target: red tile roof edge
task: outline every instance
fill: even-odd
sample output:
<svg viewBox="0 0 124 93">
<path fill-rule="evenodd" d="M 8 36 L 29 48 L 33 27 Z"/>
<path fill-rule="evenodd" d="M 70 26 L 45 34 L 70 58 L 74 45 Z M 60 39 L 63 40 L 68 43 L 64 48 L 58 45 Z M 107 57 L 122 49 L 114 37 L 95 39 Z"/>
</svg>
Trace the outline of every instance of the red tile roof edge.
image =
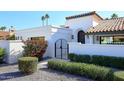
<svg viewBox="0 0 124 93">
<path fill-rule="evenodd" d="M 96 15 L 101 19 L 103 20 L 103 18 L 99 15 L 95 12 L 97 11 L 94 11 L 90 12 L 77 15 L 71 16 L 66 17 L 66 20 L 71 19 L 82 17 L 92 15 L 96 14 L 94 15 Z"/>
</svg>

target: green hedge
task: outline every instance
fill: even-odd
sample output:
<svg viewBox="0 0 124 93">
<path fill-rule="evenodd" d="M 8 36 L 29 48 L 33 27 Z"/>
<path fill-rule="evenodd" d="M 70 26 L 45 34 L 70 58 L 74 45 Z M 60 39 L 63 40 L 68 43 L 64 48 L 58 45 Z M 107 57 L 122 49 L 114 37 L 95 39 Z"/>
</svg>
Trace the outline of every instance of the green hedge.
<svg viewBox="0 0 124 93">
<path fill-rule="evenodd" d="M 68 57 L 71 61 L 75 61 L 77 59 L 74 59 L 78 56 L 76 54 L 72 53 L 71 52 L 68 56 Z"/>
<path fill-rule="evenodd" d="M 117 81 L 124 81 L 124 71 L 118 71 L 114 72 L 114 80 Z"/>
<path fill-rule="evenodd" d="M 102 66 L 112 67 L 122 69 L 124 69 L 124 57 L 117 57 L 103 56 L 95 55 L 91 56 L 85 55 L 81 55 L 73 54 L 73 55 L 73 58 L 71 58 L 72 56 L 71 57 L 70 55 L 72 55 L 72 54 L 70 54 L 69 55 L 69 59 L 72 61 L 78 62 L 76 61 L 80 62 L 85 63 L 88 63 Z"/>
<path fill-rule="evenodd" d="M 68 55 L 69 59 L 72 61 L 85 63 L 89 63 L 91 59 L 89 55 L 79 55 L 71 53 L 71 54 Z"/>
<path fill-rule="evenodd" d="M 0 49 L 0 63 L 3 63 L 4 56 L 5 54 L 5 50 L 1 48 Z"/>
<path fill-rule="evenodd" d="M 103 56 L 99 56 L 95 55 L 93 56 L 92 57 L 92 61 L 91 62 L 98 65 L 107 66 L 117 68 L 124 69 L 124 58 L 122 57 L 117 57 Z"/>
<path fill-rule="evenodd" d="M 48 68 L 61 71 L 68 73 L 75 74 L 88 77 L 88 78 L 92 78 L 94 80 L 113 80 L 113 71 L 109 68 L 104 67 L 100 66 L 98 66 L 91 64 L 82 63 L 70 62 L 59 60 L 49 60 L 48 63 Z"/>
<path fill-rule="evenodd" d="M 34 57 L 21 57 L 23 58 L 19 58 L 18 66 L 20 71 L 26 74 L 30 74 L 35 72 L 37 69 L 38 58 Z"/>
</svg>

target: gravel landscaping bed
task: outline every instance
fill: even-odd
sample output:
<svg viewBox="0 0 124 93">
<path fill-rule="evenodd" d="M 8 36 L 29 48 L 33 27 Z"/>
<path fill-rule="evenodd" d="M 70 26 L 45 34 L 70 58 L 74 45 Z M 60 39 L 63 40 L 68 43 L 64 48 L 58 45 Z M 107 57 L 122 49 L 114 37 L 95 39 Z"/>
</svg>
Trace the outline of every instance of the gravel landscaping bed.
<svg viewBox="0 0 124 93">
<path fill-rule="evenodd" d="M 67 74 L 62 72 L 54 71 L 56 70 L 51 70 L 47 68 L 47 62 L 42 62 L 38 64 L 38 71 L 35 73 L 31 75 L 23 75 L 23 74 L 19 72 L 18 67 L 18 65 L 17 64 L 13 65 L 4 66 L 0 66 L 0 80 L 19 81 L 84 81 L 91 80 L 80 76 L 74 76 L 76 75 Z"/>
</svg>

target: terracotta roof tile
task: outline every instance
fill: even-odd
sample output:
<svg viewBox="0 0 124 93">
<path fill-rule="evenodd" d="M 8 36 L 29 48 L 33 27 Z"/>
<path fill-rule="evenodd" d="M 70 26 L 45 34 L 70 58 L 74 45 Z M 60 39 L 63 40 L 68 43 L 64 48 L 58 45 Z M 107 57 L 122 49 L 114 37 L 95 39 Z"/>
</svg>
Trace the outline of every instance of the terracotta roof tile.
<svg viewBox="0 0 124 93">
<path fill-rule="evenodd" d="M 2 37 L 6 36 L 9 36 L 10 34 L 10 32 L 2 31 L 0 31 L 0 36 L 4 36 Z"/>
<path fill-rule="evenodd" d="M 103 32 L 108 32 L 112 31 L 110 32 L 115 31 L 123 31 L 124 29 L 124 17 L 119 17 L 121 18 L 117 18 L 106 20 L 102 20 L 97 26 L 89 28 L 88 32 L 86 33 L 90 33 Z"/>
<path fill-rule="evenodd" d="M 96 14 L 94 15 L 96 15 L 101 19 L 103 18 L 101 17 L 94 11 L 91 12 L 85 13 L 77 15 L 70 16 L 66 17 L 66 20 L 71 19 L 82 17 L 92 15 Z"/>
</svg>

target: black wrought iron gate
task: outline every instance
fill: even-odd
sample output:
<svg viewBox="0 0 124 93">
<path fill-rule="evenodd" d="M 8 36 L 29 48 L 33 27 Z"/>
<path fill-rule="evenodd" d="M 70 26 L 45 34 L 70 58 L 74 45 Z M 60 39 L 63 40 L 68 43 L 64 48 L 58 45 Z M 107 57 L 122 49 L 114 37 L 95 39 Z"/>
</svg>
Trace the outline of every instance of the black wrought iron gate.
<svg viewBox="0 0 124 93">
<path fill-rule="evenodd" d="M 69 47 L 66 40 L 62 39 L 60 39 L 56 41 L 55 44 L 55 57 L 59 59 L 68 59 Z"/>
</svg>

